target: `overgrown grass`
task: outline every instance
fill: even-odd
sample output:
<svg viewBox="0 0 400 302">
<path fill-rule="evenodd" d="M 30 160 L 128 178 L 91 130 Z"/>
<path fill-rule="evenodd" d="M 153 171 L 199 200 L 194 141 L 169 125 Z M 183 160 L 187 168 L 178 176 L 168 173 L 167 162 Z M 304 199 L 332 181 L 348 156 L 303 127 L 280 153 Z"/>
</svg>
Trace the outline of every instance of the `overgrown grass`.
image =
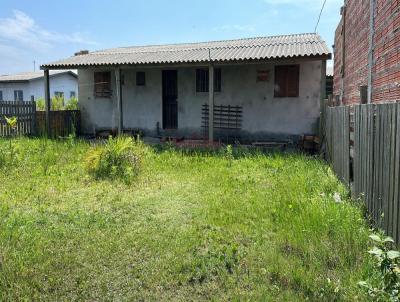
<svg viewBox="0 0 400 302">
<path fill-rule="evenodd" d="M 368 230 L 359 208 L 349 202 L 346 192 L 326 165 L 317 159 L 295 154 L 283 154 L 236 156 L 233 151 L 228 154 L 186 153 L 172 150 L 156 151 L 148 149 L 143 159 L 141 172 L 133 183 L 129 184 L 114 180 L 97 180 L 87 175 L 83 166 L 83 160 L 90 146 L 82 141 L 47 141 L 36 139 L 18 139 L 14 141 L 15 157 L 13 164 L 7 163 L 7 140 L 0 141 L 0 159 L 6 163 L 0 171 L 0 300 L 71 301 L 131 300 L 154 301 L 168 300 L 183 301 L 197 300 L 204 301 L 366 301 L 363 291 L 356 285 L 358 281 L 365 280 L 372 267 L 366 255 L 368 247 Z M 333 198 L 335 192 L 339 192 L 344 203 L 336 203 Z"/>
</svg>

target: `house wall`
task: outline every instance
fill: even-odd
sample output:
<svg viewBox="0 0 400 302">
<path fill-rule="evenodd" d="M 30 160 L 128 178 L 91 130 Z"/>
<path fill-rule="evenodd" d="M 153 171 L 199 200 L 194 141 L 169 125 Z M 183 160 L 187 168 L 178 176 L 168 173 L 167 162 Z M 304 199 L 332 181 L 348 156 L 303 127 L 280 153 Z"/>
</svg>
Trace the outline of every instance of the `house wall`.
<svg viewBox="0 0 400 302">
<path fill-rule="evenodd" d="M 221 66 L 222 80 L 222 91 L 215 94 L 215 105 L 239 105 L 243 107 L 243 114 L 242 131 L 236 134 L 242 137 L 257 139 L 297 137 L 299 135 L 316 133 L 320 110 L 321 86 L 325 78 L 324 65 L 322 61 L 301 61 L 300 66 L 300 90 L 298 98 L 274 98 L 274 64 L 242 65 Z M 122 89 L 123 103 L 123 119 L 125 128 L 139 128 L 145 130 L 145 135 L 157 135 L 157 123 L 162 126 L 162 70 L 158 68 L 150 69 L 123 69 L 124 84 Z M 112 98 L 94 98 L 93 91 L 94 69 L 79 70 L 79 95 L 82 118 L 83 132 L 93 134 L 96 130 L 116 128 L 118 120 L 117 111 L 117 101 L 114 93 Z M 204 131 L 201 127 L 202 105 L 208 103 L 208 93 L 196 93 L 196 67 L 183 67 L 178 69 L 178 131 L 172 134 L 183 135 L 194 137 L 204 136 Z M 146 86 L 137 88 L 135 79 L 136 71 L 146 71 Z M 258 70 L 269 70 L 269 78 L 267 82 L 256 82 Z M 112 72 L 112 88 L 115 92 L 115 76 Z"/>
<path fill-rule="evenodd" d="M 24 101 L 30 101 L 32 96 L 34 96 L 35 100 L 42 98 L 44 98 L 44 79 L 40 78 L 29 82 L 19 83 L 4 83 L 0 82 L 0 89 L 3 93 L 3 100 L 8 101 L 14 101 L 14 90 L 23 90 L 23 95 Z M 78 96 L 78 82 L 77 78 L 69 74 L 62 74 L 58 75 L 50 76 L 50 95 L 53 97 L 56 91 L 64 92 L 65 99 L 69 99 L 71 90 L 75 92 L 76 96 Z"/>
<path fill-rule="evenodd" d="M 370 20 L 370 0 L 345 0 L 346 13 L 342 17 L 335 34 L 334 91 L 334 95 L 342 99 L 342 104 L 349 104 L 360 103 L 360 86 L 364 86 L 368 85 L 368 57 L 370 28 L 369 24 Z M 374 45 L 372 77 L 372 102 L 388 102 L 400 100 L 400 0 L 375 0 L 376 4 L 374 15 L 374 37 L 373 41 Z M 343 69 L 343 78 L 341 72 Z M 343 46 L 343 38 L 345 42 Z"/>
</svg>

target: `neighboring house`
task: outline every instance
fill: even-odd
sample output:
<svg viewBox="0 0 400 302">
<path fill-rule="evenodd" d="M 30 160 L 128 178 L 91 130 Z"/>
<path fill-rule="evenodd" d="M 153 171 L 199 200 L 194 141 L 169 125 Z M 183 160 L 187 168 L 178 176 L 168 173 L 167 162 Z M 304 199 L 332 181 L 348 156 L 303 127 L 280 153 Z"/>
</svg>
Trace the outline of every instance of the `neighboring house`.
<svg viewBox="0 0 400 302">
<path fill-rule="evenodd" d="M 325 97 L 326 60 L 332 56 L 326 44 L 317 33 L 254 38 L 212 42 L 117 48 L 93 52 L 82 51 L 73 57 L 40 66 L 45 70 L 70 68 L 78 69 L 80 89 L 79 94 L 83 133 L 92 133 L 104 129 L 141 129 L 147 137 L 165 135 L 178 137 L 197 138 L 208 135 L 209 139 L 218 138 L 235 137 L 242 141 L 290 139 L 297 140 L 302 134 L 313 134 L 317 132 L 321 98 Z M 214 85 L 209 85 L 209 78 L 214 78 Z M 214 129 L 207 129 L 210 123 L 214 123 Z M 208 114 L 208 110 L 215 112 L 212 116 Z"/>
<path fill-rule="evenodd" d="M 30 101 L 44 98 L 44 79 L 43 72 L 27 72 L 11 75 L 4 75 L 0 76 L 0 100 L 9 101 Z M 51 79 L 50 92 L 51 97 L 56 96 L 60 96 L 69 99 L 72 97 L 77 97 L 78 89 L 78 81 L 76 72 L 62 70 L 64 71 L 52 71 L 50 74 Z"/>
<path fill-rule="evenodd" d="M 341 10 L 341 20 L 336 30 L 334 53 L 334 96 L 339 103 L 346 104 L 355 104 L 373 102 L 393 102 L 400 101 L 400 0 L 346 0 Z"/>
</svg>

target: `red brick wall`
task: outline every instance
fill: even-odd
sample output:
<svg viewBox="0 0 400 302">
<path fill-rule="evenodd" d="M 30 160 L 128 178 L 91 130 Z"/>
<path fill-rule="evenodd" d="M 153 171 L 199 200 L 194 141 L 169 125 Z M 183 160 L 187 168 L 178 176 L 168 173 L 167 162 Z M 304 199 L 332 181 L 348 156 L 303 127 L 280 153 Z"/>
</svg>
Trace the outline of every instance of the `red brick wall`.
<svg viewBox="0 0 400 302">
<path fill-rule="evenodd" d="M 373 102 L 385 102 L 400 101 L 400 0 L 376 0 L 375 21 L 373 80 Z M 359 87 L 368 83 L 368 60 L 369 38 L 369 6 L 370 0 L 346 0 L 345 31 L 345 49 L 344 76 L 343 81 L 344 83 L 343 104 L 360 103 L 360 98 Z M 342 45 L 342 37 L 343 15 L 336 32 L 335 36 L 334 89 L 334 95 L 340 95 L 341 89 L 341 75 L 340 71 L 342 67 L 341 57 Z"/>
</svg>

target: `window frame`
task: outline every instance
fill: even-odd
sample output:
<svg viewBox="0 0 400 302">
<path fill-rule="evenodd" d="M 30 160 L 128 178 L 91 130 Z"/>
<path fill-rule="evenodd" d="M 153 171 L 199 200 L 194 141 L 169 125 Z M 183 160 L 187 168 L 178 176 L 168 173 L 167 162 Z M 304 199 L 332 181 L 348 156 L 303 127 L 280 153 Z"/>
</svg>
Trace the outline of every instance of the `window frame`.
<svg viewBox="0 0 400 302">
<path fill-rule="evenodd" d="M 14 100 L 15 102 L 19 101 L 23 101 L 23 90 L 14 90 Z"/>
<path fill-rule="evenodd" d="M 76 91 L 70 91 L 70 99 L 75 98 L 76 98 Z"/>
<path fill-rule="evenodd" d="M 209 70 L 206 68 L 197 68 L 195 72 L 195 85 L 196 93 L 208 93 L 209 91 Z M 222 91 L 222 73 L 221 68 L 215 68 L 214 71 L 214 92 L 218 93 Z"/>
<path fill-rule="evenodd" d="M 111 71 L 96 71 L 93 76 L 94 78 L 94 97 L 97 98 L 111 98 L 112 94 Z"/>
<path fill-rule="evenodd" d="M 54 97 L 58 97 L 64 99 L 65 97 L 65 96 L 64 92 L 60 91 L 54 91 Z"/>
<path fill-rule="evenodd" d="M 143 71 L 137 71 L 136 74 L 136 86 L 140 86 L 141 87 L 146 86 L 146 73 Z"/>
<path fill-rule="evenodd" d="M 300 90 L 300 64 L 292 64 L 290 65 L 276 65 L 274 71 L 274 98 L 298 98 Z M 279 87 L 279 90 L 276 88 Z"/>
</svg>

